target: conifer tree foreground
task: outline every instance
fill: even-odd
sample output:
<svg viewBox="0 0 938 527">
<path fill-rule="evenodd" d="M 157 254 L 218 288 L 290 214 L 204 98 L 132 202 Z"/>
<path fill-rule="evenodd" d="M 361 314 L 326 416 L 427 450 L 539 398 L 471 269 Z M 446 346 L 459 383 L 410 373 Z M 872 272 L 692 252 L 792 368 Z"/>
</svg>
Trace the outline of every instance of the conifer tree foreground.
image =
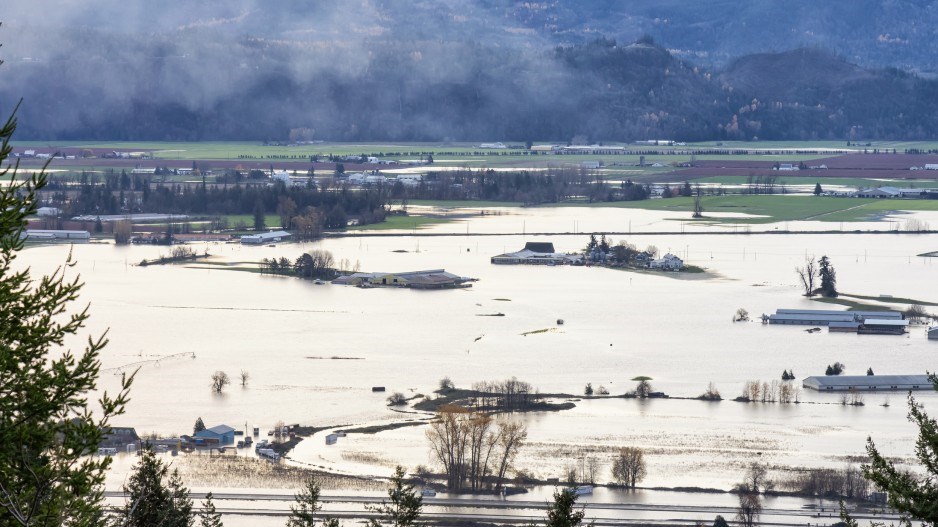
<svg viewBox="0 0 938 527">
<path fill-rule="evenodd" d="M 82 286 L 77 277 L 71 277 L 74 264 L 70 254 L 50 276 L 34 277 L 28 268 L 13 265 L 18 253 L 24 249 L 24 234 L 28 216 L 35 214 L 38 207 L 37 192 L 47 184 L 44 170 L 22 180 L 17 179 L 17 164 L 10 164 L 11 140 L 17 125 L 14 113 L 0 128 L 0 243 L 0 526 L 38 527 L 99 525 L 101 521 L 104 477 L 111 458 L 86 456 L 96 451 L 114 416 L 123 414 L 132 378 L 125 377 L 116 396 L 102 395 L 96 409 L 88 397 L 96 390 L 100 367 L 100 353 L 107 343 L 105 336 L 89 337 L 83 350 L 77 353 L 62 346 L 66 339 L 81 333 L 89 316 L 87 307 L 72 308 Z"/>
</svg>

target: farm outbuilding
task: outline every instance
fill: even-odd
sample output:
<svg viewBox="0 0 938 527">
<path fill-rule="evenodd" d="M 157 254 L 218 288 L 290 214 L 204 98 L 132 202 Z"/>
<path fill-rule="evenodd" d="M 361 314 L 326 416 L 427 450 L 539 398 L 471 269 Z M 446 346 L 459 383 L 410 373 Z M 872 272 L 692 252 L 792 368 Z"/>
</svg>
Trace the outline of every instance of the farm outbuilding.
<svg viewBox="0 0 938 527">
<path fill-rule="evenodd" d="M 281 231 L 273 231 L 251 235 L 246 235 L 241 237 L 240 240 L 242 244 L 253 245 L 259 245 L 279 242 L 287 239 L 291 237 L 291 234 L 285 231 L 279 230 Z"/>
<path fill-rule="evenodd" d="M 234 433 L 235 429 L 229 426 L 223 424 L 208 428 L 200 431 L 195 434 L 195 438 L 204 440 L 207 443 L 217 443 L 221 445 L 231 444 L 234 443 Z"/>
</svg>

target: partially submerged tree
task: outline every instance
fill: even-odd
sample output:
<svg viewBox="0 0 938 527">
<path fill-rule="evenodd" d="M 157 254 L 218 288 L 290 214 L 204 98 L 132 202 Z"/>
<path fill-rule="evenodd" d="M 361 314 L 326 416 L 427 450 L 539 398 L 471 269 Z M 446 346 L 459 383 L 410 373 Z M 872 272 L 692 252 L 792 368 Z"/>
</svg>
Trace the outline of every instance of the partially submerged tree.
<svg viewBox="0 0 938 527">
<path fill-rule="evenodd" d="M 612 472 L 613 476 L 619 484 L 634 489 L 639 481 L 643 479 L 647 473 L 647 469 L 643 452 L 640 448 L 634 447 L 623 447 L 613 461 Z"/>
<path fill-rule="evenodd" d="M 828 297 L 837 297 L 838 295 L 836 287 L 836 272 L 828 257 L 825 255 L 820 260 L 818 274 L 820 278 L 820 291 L 823 296 Z"/>
<path fill-rule="evenodd" d="M 402 466 L 397 466 L 391 480 L 391 484 L 388 490 L 389 502 L 383 502 L 378 506 L 368 507 L 368 509 L 379 514 L 379 519 L 370 519 L 369 526 L 374 527 L 380 527 L 385 524 L 395 527 L 407 527 L 416 525 L 422 513 L 422 496 L 416 492 L 413 485 L 405 481 L 405 472 Z"/>
<path fill-rule="evenodd" d="M 245 370 L 241 370 L 240 374 L 239 375 L 241 386 L 243 387 L 247 386 L 249 379 L 250 381 L 250 376 L 249 372 Z"/>
<path fill-rule="evenodd" d="M 24 244 L 23 238 L 28 216 L 36 213 L 39 201 L 37 192 L 47 185 L 45 168 L 24 181 L 17 180 L 17 165 L 10 166 L 7 161 L 12 151 L 10 140 L 16 128 L 16 119 L 12 115 L 0 128 L 0 177 L 8 178 L 9 183 L 0 184 L 0 524 L 30 526 L 89 525 L 100 523 L 105 473 L 110 463 L 110 457 L 87 457 L 87 453 L 96 451 L 109 427 L 111 418 L 124 412 L 133 375 L 122 378 L 117 396 L 102 394 L 98 400 L 100 407 L 93 409 L 87 398 L 96 390 L 101 363 L 99 355 L 107 343 L 105 335 L 89 337 L 83 351 L 75 354 L 63 344 L 82 331 L 89 317 L 87 305 L 76 312 L 69 309 L 83 287 L 79 279 L 65 276 L 75 264 L 70 253 L 62 265 L 50 275 L 35 279 L 27 267 L 15 272 L 13 263 Z"/>
<path fill-rule="evenodd" d="M 401 392 L 395 392 L 387 398 L 388 406 L 399 406 L 406 405 L 407 399 L 405 395 Z"/>
<path fill-rule="evenodd" d="M 218 370 L 212 374 L 212 378 L 211 387 L 213 391 L 217 393 L 221 393 L 225 387 L 231 383 L 230 379 L 226 372 Z"/>
<path fill-rule="evenodd" d="M 844 364 L 839 362 L 836 362 L 831 365 L 828 365 L 825 371 L 825 375 L 829 376 L 833 376 L 840 375 L 844 372 L 846 368 Z"/>
<path fill-rule="evenodd" d="M 441 408 L 436 419 L 430 423 L 426 436 L 430 444 L 431 456 L 442 468 L 447 478 L 447 489 L 455 491 L 462 490 L 467 483 L 474 491 L 483 488 L 494 476 L 496 489 L 499 489 L 527 437 L 526 427 L 521 423 L 504 420 L 496 424 L 490 416 L 453 405 L 448 405 Z"/>
<path fill-rule="evenodd" d="M 799 277 L 804 291 L 804 296 L 810 297 L 815 295 L 815 277 L 817 273 L 817 266 L 814 257 L 812 257 L 808 259 L 807 258 L 804 266 L 794 268 Z"/>
<path fill-rule="evenodd" d="M 741 527 L 755 527 L 757 524 L 762 511 L 762 502 L 759 494 L 751 491 L 746 491 L 739 494 L 739 505 L 737 509 L 736 517 Z"/>
<path fill-rule="evenodd" d="M 651 378 L 645 376 L 641 376 L 631 379 L 638 382 L 634 391 L 634 395 L 639 398 L 646 398 L 650 395 L 653 390 L 651 383 L 650 385 Z"/>
<path fill-rule="evenodd" d="M 196 434 L 201 431 L 206 429 L 206 427 L 201 417 L 198 417 L 194 424 L 193 429 L 193 434 Z"/>
</svg>

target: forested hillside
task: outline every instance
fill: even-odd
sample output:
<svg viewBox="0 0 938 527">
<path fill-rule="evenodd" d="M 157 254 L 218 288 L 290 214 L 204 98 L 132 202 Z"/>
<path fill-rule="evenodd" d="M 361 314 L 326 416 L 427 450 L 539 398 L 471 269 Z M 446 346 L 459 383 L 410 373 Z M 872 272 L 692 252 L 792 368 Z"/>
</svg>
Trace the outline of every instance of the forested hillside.
<svg viewBox="0 0 938 527">
<path fill-rule="evenodd" d="M 61 0 L 59 8 L 39 15 L 28 1 L 14 0 L 1 16 L 0 110 L 9 110 L 22 95 L 20 139 L 192 140 L 286 140 L 291 137 L 339 141 L 384 140 L 472 141 L 621 141 L 664 137 L 685 141 L 731 139 L 922 139 L 938 137 L 938 83 L 914 71 L 929 71 L 938 54 L 928 21 L 938 18 L 928 2 L 835 1 L 816 5 L 800 0 L 782 3 L 765 0 L 685 2 L 671 0 L 518 2 L 499 0 L 413 2 L 405 9 L 390 1 L 287 0 L 275 3 L 171 0 L 159 11 L 112 0 L 92 0 L 81 5 Z"/>
</svg>

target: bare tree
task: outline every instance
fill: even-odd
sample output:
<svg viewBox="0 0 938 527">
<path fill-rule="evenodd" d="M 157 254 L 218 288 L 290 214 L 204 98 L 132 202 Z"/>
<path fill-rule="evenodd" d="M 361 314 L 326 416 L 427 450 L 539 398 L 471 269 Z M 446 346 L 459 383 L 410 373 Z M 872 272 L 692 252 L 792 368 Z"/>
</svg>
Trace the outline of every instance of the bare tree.
<svg viewBox="0 0 938 527">
<path fill-rule="evenodd" d="M 467 452 L 468 430 L 463 421 L 470 412 L 462 407 L 452 405 L 448 405 L 441 408 L 436 419 L 431 423 L 426 435 L 430 443 L 432 457 L 436 459 L 442 467 L 447 477 L 447 488 L 451 490 L 460 490 L 464 479 L 465 465 L 465 457 Z"/>
<path fill-rule="evenodd" d="M 692 218 L 702 218 L 704 209 L 701 203 L 701 190 L 698 184 L 694 197 L 693 204 L 693 211 Z"/>
<path fill-rule="evenodd" d="M 439 380 L 439 391 L 449 391 L 455 388 L 453 381 L 451 380 L 449 376 L 445 376 Z"/>
<path fill-rule="evenodd" d="M 527 430 L 523 424 L 506 421 L 500 422 L 493 429 L 494 421 L 489 415 L 470 411 L 458 406 L 445 406 L 439 410 L 438 418 L 431 423 L 426 435 L 430 443 L 431 455 L 443 468 L 447 476 L 447 487 L 451 490 L 460 490 L 467 482 L 473 490 L 482 489 L 494 475 L 498 490 L 514 460 L 527 438 Z"/>
<path fill-rule="evenodd" d="M 761 392 L 761 383 L 757 380 L 750 380 L 745 383 L 743 391 L 743 397 L 747 399 L 751 402 L 758 402 Z"/>
<path fill-rule="evenodd" d="M 500 490 L 508 470 L 512 465 L 517 455 L 527 440 L 527 427 L 521 422 L 504 421 L 499 423 L 498 444 L 499 448 L 498 463 L 498 468 L 496 474 L 496 490 Z"/>
<path fill-rule="evenodd" d="M 620 450 L 618 455 L 614 460 L 612 468 L 612 472 L 613 476 L 620 484 L 634 489 L 637 483 L 643 479 L 647 473 L 643 452 L 640 448 L 634 447 L 625 447 Z"/>
<path fill-rule="evenodd" d="M 795 268 L 795 272 L 798 274 L 805 292 L 804 296 L 810 297 L 815 295 L 815 277 L 817 274 L 817 268 L 815 258 L 813 257 L 807 259 L 804 266 Z"/>
<path fill-rule="evenodd" d="M 750 492 L 757 493 L 770 491 L 774 488 L 774 484 L 767 476 L 767 466 L 754 462 L 748 467 L 743 483 L 739 486 L 740 492 Z"/>
<path fill-rule="evenodd" d="M 406 396 L 401 392 L 395 392 L 387 398 L 388 406 L 398 406 L 405 405 L 407 401 Z"/>
<path fill-rule="evenodd" d="M 211 379 L 212 377 L 211 387 L 213 391 L 217 393 L 221 393 L 225 387 L 231 383 L 229 376 L 224 371 L 220 371 L 220 370 L 213 373 Z"/>
<path fill-rule="evenodd" d="M 242 387 L 246 386 L 250 378 L 250 373 L 245 370 L 241 370 L 239 377 L 240 377 L 240 382 Z"/>
<path fill-rule="evenodd" d="M 736 517 L 739 521 L 742 527 L 754 527 L 757 523 L 761 514 L 762 510 L 761 498 L 759 494 L 755 492 L 748 491 L 739 493 L 739 504 Z"/>
<path fill-rule="evenodd" d="M 580 472 L 579 481 L 592 485 L 595 484 L 600 468 L 600 460 L 595 456 L 585 456 L 580 459 Z"/>
</svg>

